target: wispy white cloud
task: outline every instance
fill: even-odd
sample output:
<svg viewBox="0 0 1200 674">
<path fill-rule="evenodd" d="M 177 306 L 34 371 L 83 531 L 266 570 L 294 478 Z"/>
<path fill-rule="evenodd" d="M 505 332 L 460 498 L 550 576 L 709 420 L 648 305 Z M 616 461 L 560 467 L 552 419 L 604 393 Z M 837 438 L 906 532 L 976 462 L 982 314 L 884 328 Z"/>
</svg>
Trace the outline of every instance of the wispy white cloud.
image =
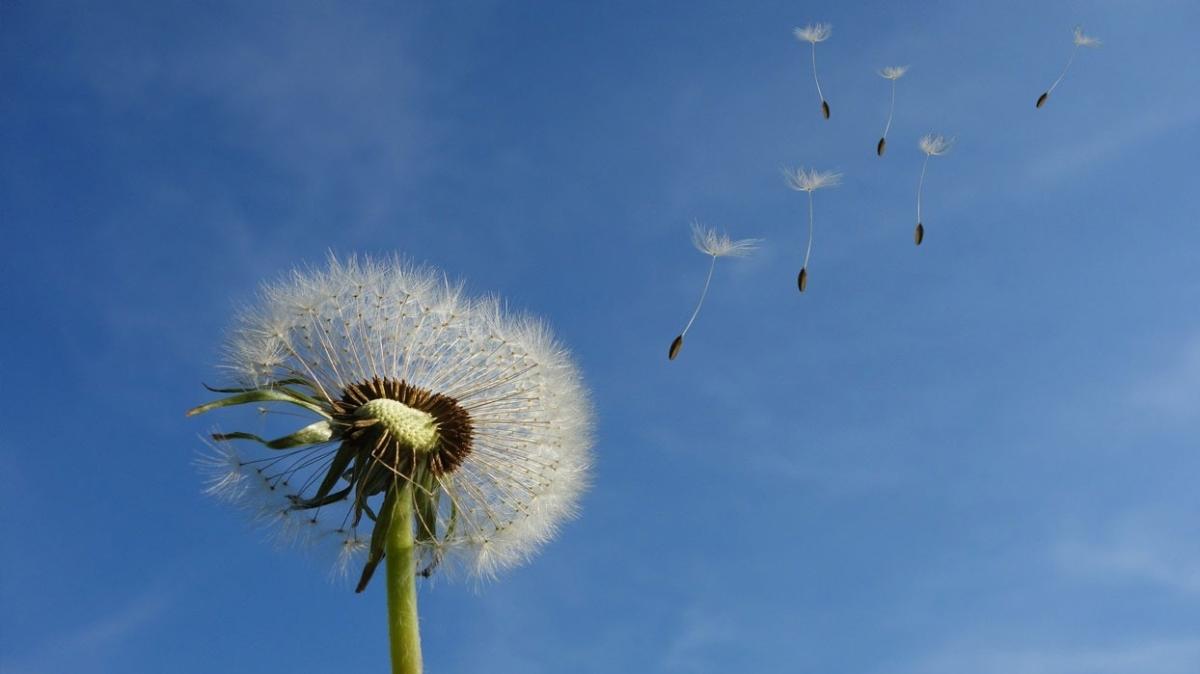
<svg viewBox="0 0 1200 674">
<path fill-rule="evenodd" d="M 47 636 L 24 653 L 16 653 L 10 661 L 4 653 L 5 659 L 0 661 L 0 670 L 7 674 L 35 674 L 47 672 L 71 672 L 78 674 L 106 671 L 107 656 L 143 632 L 167 612 L 171 604 L 171 598 L 167 592 L 154 586 L 137 595 L 111 612 L 97 617 L 80 626 Z"/>
<path fill-rule="evenodd" d="M 1200 336 L 1196 336 L 1186 343 L 1155 372 L 1133 385 L 1131 391 L 1131 403 L 1141 411 L 1153 414 L 1158 418 L 1174 421 L 1195 421 L 1200 407 Z"/>
<path fill-rule="evenodd" d="M 1055 150 L 1043 153 L 1029 164 L 1025 176 L 1027 185 L 1041 189 L 1050 184 L 1078 175 L 1090 167 L 1110 161 L 1140 145 L 1177 130 L 1194 126 L 1200 118 L 1200 108 L 1171 106 L 1156 106 L 1147 111 L 1140 109 L 1108 116 L 1113 120 L 1106 128 L 1094 128 L 1087 136 L 1073 142 L 1065 142 Z"/>
<path fill-rule="evenodd" d="M 864 445 L 838 455 L 826 452 L 818 455 L 810 451 L 799 454 L 790 454 L 772 450 L 756 452 L 747 462 L 755 473 L 778 479 L 803 483 L 806 489 L 814 489 L 833 496 L 860 495 L 865 492 L 895 489 L 910 481 L 912 476 L 900 465 L 880 463 L 877 456 L 861 450 L 872 445 Z"/>
<path fill-rule="evenodd" d="M 1058 542 L 1053 551 L 1054 560 L 1063 574 L 1081 579 L 1107 583 L 1132 582 L 1149 584 L 1171 592 L 1193 595 L 1200 595 L 1200 527 L 1181 525 L 1169 519 L 1152 517 L 1146 514 L 1123 517 L 1102 534 L 1085 536 L 1076 535 Z"/>
<path fill-rule="evenodd" d="M 659 670 L 671 672 L 712 672 L 712 663 L 717 660 L 714 656 L 753 642 L 749 635 L 743 634 L 739 626 L 728 613 L 698 606 L 693 606 L 682 613 L 679 624 L 672 638 L 664 644 Z"/>
<path fill-rule="evenodd" d="M 266 168 L 267 176 L 286 176 L 295 181 L 296 196 L 314 204 L 339 194 L 338 203 L 353 205 L 355 217 L 339 224 L 342 230 L 390 220 L 408 197 L 402 193 L 423 175 L 439 168 L 437 148 L 442 128 L 428 111 L 429 96 L 437 84 L 428 81 L 417 57 L 421 52 L 417 19 L 400 10 L 379 16 L 351 5 L 330 5 L 304 12 L 280 12 L 246 4 L 220 23 L 195 27 L 179 48 L 167 48 L 153 41 L 126 43 L 111 39 L 124 31 L 127 17 L 93 16 L 79 29 L 84 76 L 113 114 L 131 114 L 155 124 L 168 115 L 171 126 L 185 133 L 207 136 L 215 146 L 245 153 Z M 167 176 L 170 187 L 180 176 Z"/>
<path fill-rule="evenodd" d="M 1004 646 L 991 643 L 955 644 L 899 671 L 926 674 L 1050 674 L 1193 674 L 1200 659 L 1200 638 L 1166 638 L 1122 644 L 1052 646 L 1034 647 L 1015 645 Z"/>
</svg>

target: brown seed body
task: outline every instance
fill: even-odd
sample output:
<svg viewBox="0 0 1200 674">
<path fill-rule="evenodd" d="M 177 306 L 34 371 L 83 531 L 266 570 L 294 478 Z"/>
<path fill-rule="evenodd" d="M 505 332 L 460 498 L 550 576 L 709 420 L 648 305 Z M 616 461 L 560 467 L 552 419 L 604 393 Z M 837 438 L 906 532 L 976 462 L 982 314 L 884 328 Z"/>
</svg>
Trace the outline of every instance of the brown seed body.
<svg viewBox="0 0 1200 674">
<path fill-rule="evenodd" d="M 829 119 L 831 115 L 830 105 L 824 100 L 822 100 L 822 111 L 825 119 Z"/>
<path fill-rule="evenodd" d="M 883 156 L 886 148 L 886 138 L 881 138 L 877 145 L 877 156 Z"/>
<path fill-rule="evenodd" d="M 1049 96 L 1049 92 L 1045 92 L 1038 98 L 1036 104 L 1036 108 L 1042 108 Z"/>
<path fill-rule="evenodd" d="M 802 268 L 798 276 L 798 287 L 800 292 L 804 292 L 806 290 L 807 280 L 808 275 L 806 268 Z"/>
<path fill-rule="evenodd" d="M 669 349 L 669 360 L 674 360 L 677 356 L 683 344 L 683 336 L 679 334 L 672 342 Z"/>
<path fill-rule="evenodd" d="M 915 244 L 919 246 L 922 243 L 924 235 L 924 229 L 922 224 L 918 223 L 915 228 L 914 237 Z"/>
</svg>

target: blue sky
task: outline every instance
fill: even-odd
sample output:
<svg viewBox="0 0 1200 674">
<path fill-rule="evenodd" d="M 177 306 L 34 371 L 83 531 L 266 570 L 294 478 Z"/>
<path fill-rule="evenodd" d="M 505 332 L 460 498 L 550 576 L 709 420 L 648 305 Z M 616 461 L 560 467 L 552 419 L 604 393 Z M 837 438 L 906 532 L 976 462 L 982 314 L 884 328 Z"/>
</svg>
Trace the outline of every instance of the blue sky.
<svg viewBox="0 0 1200 674">
<path fill-rule="evenodd" d="M 576 354 L 593 392 L 598 423 L 594 485 L 577 520 L 532 563 L 480 587 L 439 581 L 421 591 L 423 634 L 429 672 L 850 672 L 869 674 L 1194 672 L 1200 657 L 1200 287 L 1195 148 L 1200 146 L 1200 58 L 1194 44 L 1200 6 L 1190 2 L 786 3 L 163 3 L 0 3 L 0 218 L 3 226 L 0 353 L 5 434 L 0 443 L 0 666 L 6 674 L 53 672 L 386 671 L 383 587 L 359 596 L 329 579 L 325 558 L 272 546 L 237 513 L 204 497 L 193 463 L 205 425 L 182 412 L 205 399 L 231 312 L 264 280 L 328 254 L 402 252 L 547 319 Z M 676 362 L 664 357 L 699 293 L 707 261 L 686 240 L 693 217 L 767 242 L 755 258 L 720 261 L 707 303 Z M 845 172 L 844 185 L 817 194 L 817 234 L 807 293 L 796 293 L 806 202 L 782 183 L 780 167 L 800 165 Z M 925 245 L 911 245 L 921 133 L 956 135 L 955 151 L 932 161 L 925 187 Z M 833 119 L 821 120 L 805 49 L 790 30 L 813 20 L 834 23 L 817 56 Z M 886 157 L 874 156 L 889 93 L 876 68 L 907 63 Z M 1032 105 L 1065 63 L 1077 22 L 1105 44 L 1082 54 L 1043 110 Z"/>
</svg>

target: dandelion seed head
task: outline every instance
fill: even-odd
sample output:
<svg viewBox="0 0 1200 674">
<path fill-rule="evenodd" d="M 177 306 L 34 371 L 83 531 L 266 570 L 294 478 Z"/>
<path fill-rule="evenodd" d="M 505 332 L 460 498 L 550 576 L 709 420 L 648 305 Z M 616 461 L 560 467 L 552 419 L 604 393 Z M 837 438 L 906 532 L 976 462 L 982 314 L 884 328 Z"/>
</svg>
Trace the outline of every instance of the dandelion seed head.
<svg viewBox="0 0 1200 674">
<path fill-rule="evenodd" d="M 818 23 L 816 24 L 809 24 L 802 28 L 798 27 L 794 29 L 793 33 L 798 40 L 805 41 L 815 44 L 826 40 L 832 35 L 832 25 L 829 23 Z"/>
<path fill-rule="evenodd" d="M 720 233 L 715 229 L 707 227 L 698 222 L 692 222 L 692 244 L 699 252 L 715 257 L 746 257 L 755 251 L 761 242 L 759 239 L 751 239 L 731 240 L 726 234 Z"/>
<path fill-rule="evenodd" d="M 886 79 L 893 80 L 898 80 L 908 71 L 909 67 L 907 64 L 903 66 L 889 66 L 884 68 L 879 71 L 880 76 Z"/>
<path fill-rule="evenodd" d="M 953 147 L 955 140 L 938 134 L 929 133 L 921 137 L 919 141 L 919 146 L 922 151 L 929 156 L 939 156 L 947 153 Z"/>
<path fill-rule="evenodd" d="M 835 187 L 840 185 L 843 174 L 832 171 L 820 171 L 801 167 L 793 170 L 784 169 L 783 173 L 788 186 L 797 191 L 809 192 L 828 187 Z"/>
<path fill-rule="evenodd" d="M 1081 26 L 1077 26 L 1074 30 L 1073 35 L 1073 43 L 1075 46 L 1088 47 L 1092 48 L 1100 46 L 1103 43 L 1098 39 L 1084 34 L 1083 30 Z"/>
<path fill-rule="evenodd" d="M 295 271 L 282 280 L 263 286 L 258 303 L 239 312 L 225 350 L 225 367 L 241 390 L 300 407 L 314 422 L 287 437 L 270 441 L 245 434 L 228 434 L 213 443 L 211 452 L 198 461 L 208 477 L 206 492 L 237 503 L 286 543 L 337 541 L 337 568 L 349 569 L 367 548 L 380 503 L 390 486 L 409 483 L 434 520 L 417 526 L 418 564 L 484 578 L 529 559 L 577 510 L 578 498 L 587 485 L 591 442 L 591 407 L 572 357 L 541 320 L 507 311 L 495 297 L 472 298 L 436 271 L 395 259 L 331 259 L 326 266 Z M 246 436 L 268 446 L 259 450 Z"/>
</svg>

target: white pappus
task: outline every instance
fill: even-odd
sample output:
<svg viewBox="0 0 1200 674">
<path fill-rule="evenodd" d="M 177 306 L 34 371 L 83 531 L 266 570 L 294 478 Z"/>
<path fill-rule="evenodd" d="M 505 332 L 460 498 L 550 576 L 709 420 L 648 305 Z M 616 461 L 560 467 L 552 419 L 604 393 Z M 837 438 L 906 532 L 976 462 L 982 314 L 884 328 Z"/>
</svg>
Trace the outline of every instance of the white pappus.
<svg viewBox="0 0 1200 674">
<path fill-rule="evenodd" d="M 339 565 L 345 570 L 366 555 L 358 590 L 362 591 L 383 554 L 383 538 L 390 523 L 388 499 L 410 493 L 418 574 L 427 576 L 440 566 L 482 578 L 527 560 L 576 510 L 578 498 L 587 485 L 591 442 L 591 408 L 576 365 L 540 320 L 506 312 L 496 298 L 470 298 L 438 272 L 397 259 L 330 259 L 325 268 L 297 270 L 279 282 L 265 285 L 258 304 L 240 313 L 226 346 L 226 367 L 235 385 L 215 390 L 230 396 L 191 410 L 189 415 L 227 406 L 254 403 L 285 407 L 309 418 L 293 433 L 270 441 L 249 433 L 214 433 L 212 452 L 200 462 L 208 475 L 208 492 L 247 508 L 258 518 L 278 523 L 285 538 L 340 541 Z"/>
</svg>

